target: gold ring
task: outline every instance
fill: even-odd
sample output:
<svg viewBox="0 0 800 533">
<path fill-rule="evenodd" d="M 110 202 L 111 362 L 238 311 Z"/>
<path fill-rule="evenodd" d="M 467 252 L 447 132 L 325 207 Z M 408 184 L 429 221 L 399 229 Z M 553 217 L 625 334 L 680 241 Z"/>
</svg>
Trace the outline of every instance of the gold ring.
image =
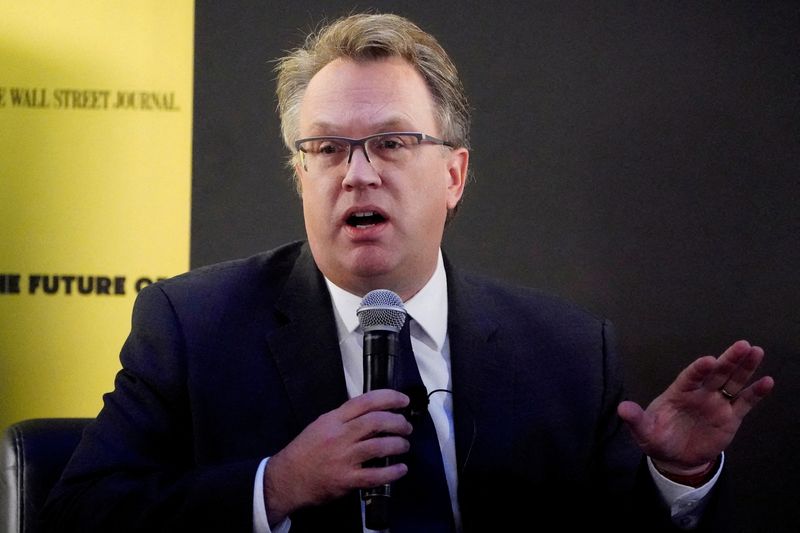
<svg viewBox="0 0 800 533">
<path fill-rule="evenodd" d="M 736 399 L 736 395 L 731 393 L 725 389 L 725 387 L 724 386 L 719 389 L 719 391 L 727 400 L 732 401 Z"/>
</svg>

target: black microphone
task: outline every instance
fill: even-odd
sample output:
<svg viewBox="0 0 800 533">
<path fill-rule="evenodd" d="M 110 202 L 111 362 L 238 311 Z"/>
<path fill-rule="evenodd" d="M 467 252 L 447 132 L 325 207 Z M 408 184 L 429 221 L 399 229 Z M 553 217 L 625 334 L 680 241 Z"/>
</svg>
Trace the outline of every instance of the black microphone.
<svg viewBox="0 0 800 533">
<path fill-rule="evenodd" d="M 380 389 L 393 388 L 394 368 L 395 358 L 399 352 L 399 333 L 408 317 L 402 301 L 398 295 L 388 289 L 376 289 L 365 295 L 357 312 L 359 322 L 364 332 L 363 347 L 364 392 Z M 365 509 L 365 526 L 370 529 L 381 530 L 389 527 L 389 503 L 391 496 L 391 484 L 385 484 L 378 487 L 362 489 L 361 494 Z M 389 466 L 390 457 L 374 459 L 366 462 L 364 466 L 371 467 Z"/>
</svg>

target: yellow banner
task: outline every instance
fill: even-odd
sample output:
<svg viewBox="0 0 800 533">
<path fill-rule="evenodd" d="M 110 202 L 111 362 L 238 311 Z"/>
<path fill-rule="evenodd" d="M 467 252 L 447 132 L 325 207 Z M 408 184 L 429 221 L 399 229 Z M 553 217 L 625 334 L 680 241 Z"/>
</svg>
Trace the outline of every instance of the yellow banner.
<svg viewBox="0 0 800 533">
<path fill-rule="evenodd" d="M 111 389 L 119 366 L 118 353 L 129 329 L 132 303 L 138 290 L 155 280 L 188 270 L 191 179 L 191 133 L 194 5 L 192 1 L 46 1 L 0 1 L 0 267 L 0 426 L 32 417 L 95 416 L 101 405 L 101 394 Z"/>
</svg>

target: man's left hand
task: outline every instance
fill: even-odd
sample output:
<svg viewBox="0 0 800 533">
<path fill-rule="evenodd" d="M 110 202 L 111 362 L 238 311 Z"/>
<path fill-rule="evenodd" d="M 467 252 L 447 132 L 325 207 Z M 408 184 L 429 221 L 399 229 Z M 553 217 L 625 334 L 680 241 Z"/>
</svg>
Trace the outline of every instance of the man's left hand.
<svg viewBox="0 0 800 533">
<path fill-rule="evenodd" d="M 636 402 L 624 401 L 618 407 L 618 414 L 627 424 L 639 446 L 662 472 L 683 476 L 689 476 L 706 471 L 733 439 L 742 421 L 752 408 L 772 390 L 774 382 L 771 377 L 765 376 L 747 385 L 764 357 L 764 349 L 742 340 L 733 344 L 720 357 L 707 356 L 697 359 L 680 373 L 675 381 L 644 410 Z"/>
</svg>

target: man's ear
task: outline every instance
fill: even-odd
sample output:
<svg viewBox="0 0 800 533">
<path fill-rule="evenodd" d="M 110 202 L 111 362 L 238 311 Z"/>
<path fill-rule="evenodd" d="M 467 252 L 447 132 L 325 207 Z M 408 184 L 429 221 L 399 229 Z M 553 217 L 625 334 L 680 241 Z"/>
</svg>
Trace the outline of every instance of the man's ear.
<svg viewBox="0 0 800 533">
<path fill-rule="evenodd" d="M 301 199 L 302 197 L 302 179 L 305 175 L 305 170 L 299 160 L 296 160 L 293 166 L 294 176 L 293 175 L 295 187 L 296 192 Z"/>
<path fill-rule="evenodd" d="M 447 168 L 448 172 L 448 185 L 447 206 L 450 211 L 457 206 L 463 195 L 468 174 L 469 158 L 469 151 L 462 147 L 451 150 Z"/>
</svg>

